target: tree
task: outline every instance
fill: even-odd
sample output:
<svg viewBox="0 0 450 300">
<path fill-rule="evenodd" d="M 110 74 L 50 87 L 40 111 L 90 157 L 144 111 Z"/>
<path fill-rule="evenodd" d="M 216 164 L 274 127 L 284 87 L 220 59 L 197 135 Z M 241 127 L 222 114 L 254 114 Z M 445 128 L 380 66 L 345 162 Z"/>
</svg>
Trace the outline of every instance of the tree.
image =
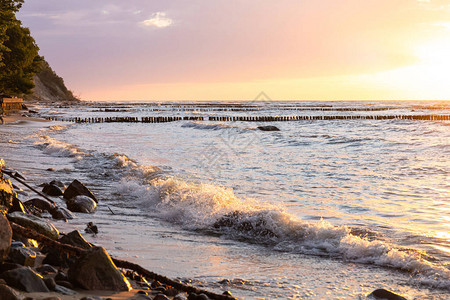
<svg viewBox="0 0 450 300">
<path fill-rule="evenodd" d="M 39 49 L 31 35 L 29 29 L 23 27 L 20 21 L 15 18 L 15 14 L 21 7 L 23 0 L 0 0 L 0 9 L 1 7 L 0 17 L 0 94 L 11 94 L 18 95 L 30 93 L 34 86 L 33 77 L 39 69 L 41 59 L 38 54 Z"/>
</svg>

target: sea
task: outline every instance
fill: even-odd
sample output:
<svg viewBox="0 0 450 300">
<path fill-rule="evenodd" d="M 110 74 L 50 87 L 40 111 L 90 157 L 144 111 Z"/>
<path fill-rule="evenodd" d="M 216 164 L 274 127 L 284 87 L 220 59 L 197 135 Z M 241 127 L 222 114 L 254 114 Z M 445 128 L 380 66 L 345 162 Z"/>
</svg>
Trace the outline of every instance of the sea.
<svg viewBox="0 0 450 300">
<path fill-rule="evenodd" d="M 408 299 L 450 299 L 450 120 L 401 119 L 404 115 L 450 115 L 450 101 L 334 101 L 262 101 L 158 102 L 84 102 L 72 105 L 32 104 L 29 108 L 36 111 L 35 115 L 53 119 L 47 122 L 21 121 L 0 126 L 0 158 L 4 159 L 7 167 L 18 171 L 35 187 L 52 180 L 60 180 L 68 186 L 75 178 L 84 183 L 99 199 L 97 211 L 92 214 L 77 213 L 74 219 L 67 221 L 53 221 L 62 232 L 81 231 L 89 242 L 106 248 L 111 256 L 137 263 L 154 272 L 217 293 L 229 291 L 239 299 L 365 299 L 378 287 L 392 290 Z M 74 118 L 134 119 L 138 122 L 72 122 Z M 18 193 L 23 202 L 37 196 L 16 182 L 23 190 Z M 98 234 L 84 233 L 88 221 L 98 226 Z M 164 117 L 177 117 L 173 122 L 139 122 L 142 118 L 164 121 Z M 276 126 L 280 131 L 262 131 L 259 126 Z M 59 205 L 65 206 L 63 198 L 54 198 Z"/>
</svg>

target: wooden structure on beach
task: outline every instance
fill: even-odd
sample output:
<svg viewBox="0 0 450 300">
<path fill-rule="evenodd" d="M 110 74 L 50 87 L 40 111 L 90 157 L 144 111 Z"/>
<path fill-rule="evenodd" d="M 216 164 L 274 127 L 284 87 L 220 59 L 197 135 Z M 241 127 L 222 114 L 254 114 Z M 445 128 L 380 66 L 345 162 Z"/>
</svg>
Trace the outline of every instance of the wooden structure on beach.
<svg viewBox="0 0 450 300">
<path fill-rule="evenodd" d="M 0 101 L 1 107 L 4 113 L 5 112 L 17 110 L 22 110 L 23 108 L 23 99 L 21 98 L 16 98 L 0 97 Z"/>
</svg>

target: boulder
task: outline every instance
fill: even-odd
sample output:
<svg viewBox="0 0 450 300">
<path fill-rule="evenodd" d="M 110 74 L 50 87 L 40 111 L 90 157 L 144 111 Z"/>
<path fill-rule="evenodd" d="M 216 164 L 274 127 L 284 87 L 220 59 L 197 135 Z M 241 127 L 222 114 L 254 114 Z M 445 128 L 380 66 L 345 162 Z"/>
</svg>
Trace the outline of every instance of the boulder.
<svg viewBox="0 0 450 300">
<path fill-rule="evenodd" d="M 101 247 L 93 247 L 79 258 L 76 263 L 69 268 L 68 274 L 70 281 L 84 289 L 89 290 L 101 290 L 124 291 L 129 291 L 131 288 L 130 284 L 123 274 L 117 269 L 107 252 Z"/>
<path fill-rule="evenodd" d="M 5 216 L 1 214 L 0 215 L 0 262 L 1 264 L 8 255 L 10 249 L 12 238 L 12 230 L 10 226 L 9 222 Z"/>
<path fill-rule="evenodd" d="M 279 131 L 281 130 L 277 127 L 275 126 L 271 126 L 269 125 L 267 126 L 258 126 L 257 128 L 262 131 Z"/>
<path fill-rule="evenodd" d="M 11 247 L 10 252 L 8 258 L 11 262 L 22 265 L 23 266 L 27 266 L 34 267 L 37 255 L 35 251 L 34 251 L 29 248 L 24 247 L 23 244 L 22 245 L 14 246 Z"/>
<path fill-rule="evenodd" d="M 63 190 L 66 188 L 66 187 L 63 182 L 57 180 L 53 180 L 48 184 L 54 185 L 58 187 Z"/>
<path fill-rule="evenodd" d="M 55 240 L 59 238 L 59 233 L 55 226 L 47 220 L 37 217 L 33 215 L 16 212 L 12 212 L 14 213 L 8 214 L 8 219 L 13 222 L 14 222 L 24 227 L 29 228 L 37 232 L 50 238 Z"/>
<path fill-rule="evenodd" d="M 406 298 L 393 292 L 389 290 L 383 289 L 378 289 L 374 291 L 368 296 L 371 296 L 377 299 L 396 300 L 406 300 Z"/>
<path fill-rule="evenodd" d="M 50 196 L 55 196 L 55 197 L 64 195 L 63 194 L 63 193 L 59 187 L 55 185 L 51 184 L 47 184 L 43 187 L 42 192 Z"/>
<path fill-rule="evenodd" d="M 58 270 L 52 266 L 47 264 L 45 264 L 41 266 L 36 268 L 36 271 L 43 275 L 54 274 L 56 275 L 58 272 Z"/>
<path fill-rule="evenodd" d="M 9 210 L 9 209 L 12 205 L 13 196 L 15 193 L 10 181 L 5 178 L 3 174 L 4 173 L 0 171 L 0 212 L 5 212 Z M 4 167 L 4 163 L 3 159 L 0 159 L 0 169 Z"/>
<path fill-rule="evenodd" d="M 34 198 L 23 203 L 27 207 L 33 207 L 37 208 L 41 211 L 49 211 L 53 210 L 55 206 L 47 200 L 39 198 Z"/>
<path fill-rule="evenodd" d="M 87 242 L 78 230 L 75 230 L 65 235 L 59 239 L 60 244 L 61 243 L 68 244 L 74 246 L 84 249 L 88 249 L 93 248 L 91 244 Z"/>
<path fill-rule="evenodd" d="M 11 213 L 16 211 L 24 213 L 27 213 L 27 210 L 23 204 L 17 197 L 13 197 L 12 206 L 9 208 L 8 213 Z"/>
<path fill-rule="evenodd" d="M 80 195 L 67 200 L 66 203 L 67 207 L 70 211 L 75 212 L 88 213 L 92 213 L 96 210 L 97 204 L 93 199 L 87 196 L 81 195 Z"/>
<path fill-rule="evenodd" d="M 20 300 L 24 298 L 17 292 L 17 291 L 10 287 L 6 285 L 2 284 L 0 284 L 0 299 L 5 300 Z"/>
<path fill-rule="evenodd" d="M 2 278 L 6 281 L 8 285 L 23 291 L 30 292 L 49 292 L 49 291 L 42 278 L 42 277 L 29 268 L 27 267 L 20 268 L 8 271 L 1 274 L 1 278 Z"/>
<path fill-rule="evenodd" d="M 64 193 L 63 195 L 66 200 L 68 200 L 77 196 L 82 195 L 89 197 L 95 201 L 97 203 L 99 202 L 98 201 L 91 191 L 80 182 L 78 180 L 74 180 L 67 188 Z"/>
<path fill-rule="evenodd" d="M 73 219 L 74 217 L 72 213 L 67 209 L 62 207 L 56 207 L 50 211 L 50 213 L 54 219 L 60 220 L 64 220 Z"/>
</svg>

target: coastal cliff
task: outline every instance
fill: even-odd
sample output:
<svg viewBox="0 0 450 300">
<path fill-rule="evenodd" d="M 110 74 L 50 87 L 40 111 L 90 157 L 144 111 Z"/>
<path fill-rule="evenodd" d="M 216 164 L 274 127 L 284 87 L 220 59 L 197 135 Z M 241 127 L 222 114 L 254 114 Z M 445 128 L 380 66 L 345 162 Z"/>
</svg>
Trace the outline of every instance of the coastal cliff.
<svg viewBox="0 0 450 300">
<path fill-rule="evenodd" d="M 33 90 L 32 94 L 25 97 L 26 100 L 35 100 L 47 102 L 79 102 L 80 100 L 73 95 L 73 92 L 68 89 L 65 84 L 63 79 L 55 73 L 48 63 L 47 61 L 43 60 L 41 69 L 34 77 L 34 82 L 35 86 Z"/>
</svg>

